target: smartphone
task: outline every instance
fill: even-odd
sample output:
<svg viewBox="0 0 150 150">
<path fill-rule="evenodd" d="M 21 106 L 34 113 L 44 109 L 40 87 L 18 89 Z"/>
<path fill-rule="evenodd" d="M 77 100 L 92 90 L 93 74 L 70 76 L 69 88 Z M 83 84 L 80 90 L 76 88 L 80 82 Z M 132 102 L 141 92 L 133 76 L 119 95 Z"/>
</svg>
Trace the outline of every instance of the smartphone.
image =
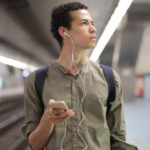
<svg viewBox="0 0 150 150">
<path fill-rule="evenodd" d="M 68 110 L 68 108 L 65 102 L 63 101 L 54 101 L 50 100 L 48 104 L 49 106 L 50 107 L 58 109 L 61 109 Z"/>
</svg>

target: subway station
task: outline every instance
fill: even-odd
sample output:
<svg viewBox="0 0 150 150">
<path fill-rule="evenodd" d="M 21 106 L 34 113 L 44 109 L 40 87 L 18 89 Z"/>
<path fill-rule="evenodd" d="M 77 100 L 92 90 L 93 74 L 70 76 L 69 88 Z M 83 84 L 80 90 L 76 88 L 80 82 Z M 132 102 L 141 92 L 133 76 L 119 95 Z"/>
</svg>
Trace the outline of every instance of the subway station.
<svg viewBox="0 0 150 150">
<path fill-rule="evenodd" d="M 112 150 L 135 150 L 131 148 L 113 148 L 113 139 L 104 140 L 108 135 L 107 131 L 108 125 L 107 111 L 108 97 L 113 94 L 115 99 L 111 103 L 109 115 L 113 118 L 112 129 L 108 129 L 111 134 L 116 134 L 121 137 L 125 129 L 126 135 L 126 142 L 138 148 L 138 150 L 150 150 L 150 51 L 150 0 L 51 0 L 0 0 L 0 150 L 28 150 L 32 149 L 39 150 L 98 150 Z M 51 132 L 47 140 L 44 131 L 38 135 L 38 129 L 46 113 L 51 115 L 47 116 L 52 119 L 50 124 Z M 61 5 L 63 6 L 68 3 L 76 3 L 83 3 L 86 6 L 74 6 L 71 11 L 71 17 L 65 14 L 71 5 L 63 9 L 61 16 L 68 16 L 56 18 L 58 10 L 52 15 L 53 10 Z M 37 82 L 39 82 L 41 93 L 36 88 L 36 82 L 32 80 L 35 72 L 45 66 L 49 67 L 43 84 L 40 75 Z M 113 71 L 115 79 L 111 78 L 107 81 L 101 69 L 101 65 L 109 66 Z M 67 108 L 53 108 L 47 99 L 64 100 Z M 26 124 L 26 132 L 22 131 Z M 112 84 L 114 84 L 114 91 L 112 92 Z M 100 120 L 107 119 L 101 123 Z M 125 120 L 125 127 L 122 127 Z M 38 104 L 38 109 L 34 107 Z M 56 112 L 63 111 L 55 115 Z M 62 118 L 57 118 L 59 114 Z M 105 129 L 100 130 L 101 126 Z M 124 116 L 122 119 L 122 111 Z"/>
</svg>

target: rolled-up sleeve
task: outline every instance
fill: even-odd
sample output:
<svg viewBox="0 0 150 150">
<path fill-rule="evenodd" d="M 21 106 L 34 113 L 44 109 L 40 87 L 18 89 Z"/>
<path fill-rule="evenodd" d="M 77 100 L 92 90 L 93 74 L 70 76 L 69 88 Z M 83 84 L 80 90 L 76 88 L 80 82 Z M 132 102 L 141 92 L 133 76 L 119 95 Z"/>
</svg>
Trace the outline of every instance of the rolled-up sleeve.
<svg viewBox="0 0 150 150">
<path fill-rule="evenodd" d="M 108 121 L 111 135 L 111 150 L 137 150 L 137 147 L 134 146 L 126 142 L 126 126 L 124 114 L 123 101 L 123 97 L 122 84 L 119 75 L 115 72 L 114 71 L 115 78 L 116 96 L 116 97 L 113 103 L 108 117 Z"/>
<path fill-rule="evenodd" d="M 25 117 L 25 123 L 22 128 L 22 132 L 23 134 L 26 138 L 27 139 L 29 135 L 37 126 L 41 118 L 42 114 L 42 109 L 41 104 L 37 96 L 35 89 L 35 83 L 34 85 L 35 79 L 35 73 L 36 72 L 32 73 L 29 77 L 25 79 L 24 90 L 24 101 Z"/>
</svg>

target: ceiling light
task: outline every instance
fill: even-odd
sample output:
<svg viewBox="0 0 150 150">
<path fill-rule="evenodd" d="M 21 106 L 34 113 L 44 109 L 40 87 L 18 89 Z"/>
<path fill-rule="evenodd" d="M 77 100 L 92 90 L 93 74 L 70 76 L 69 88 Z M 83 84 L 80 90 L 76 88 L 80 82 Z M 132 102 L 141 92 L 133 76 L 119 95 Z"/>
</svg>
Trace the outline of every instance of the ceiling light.
<svg viewBox="0 0 150 150">
<path fill-rule="evenodd" d="M 35 65 L 27 64 L 27 63 L 12 59 L 12 58 L 5 57 L 0 55 L 0 63 L 1 63 L 15 67 L 21 69 L 25 70 L 26 69 L 32 71 L 33 71 L 39 67 L 33 66 Z"/>
<path fill-rule="evenodd" d="M 110 19 L 104 30 L 104 31 L 98 41 L 97 44 L 90 57 L 90 60 L 94 61 L 95 62 L 96 62 L 104 49 L 106 45 L 110 39 L 116 29 L 121 21 L 123 17 L 126 13 L 128 9 L 133 1 L 134 0 L 120 0 L 118 3 L 118 5 L 115 10 Z"/>
</svg>

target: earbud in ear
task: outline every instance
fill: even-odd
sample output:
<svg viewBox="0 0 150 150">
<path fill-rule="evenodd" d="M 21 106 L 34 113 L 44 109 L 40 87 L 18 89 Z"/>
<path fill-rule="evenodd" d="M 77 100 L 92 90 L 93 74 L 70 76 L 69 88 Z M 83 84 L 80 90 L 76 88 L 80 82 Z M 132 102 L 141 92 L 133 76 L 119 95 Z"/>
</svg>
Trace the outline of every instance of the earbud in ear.
<svg viewBox="0 0 150 150">
<path fill-rule="evenodd" d="M 64 35 L 65 35 L 70 38 L 70 35 L 65 32 L 64 31 Z"/>
</svg>

